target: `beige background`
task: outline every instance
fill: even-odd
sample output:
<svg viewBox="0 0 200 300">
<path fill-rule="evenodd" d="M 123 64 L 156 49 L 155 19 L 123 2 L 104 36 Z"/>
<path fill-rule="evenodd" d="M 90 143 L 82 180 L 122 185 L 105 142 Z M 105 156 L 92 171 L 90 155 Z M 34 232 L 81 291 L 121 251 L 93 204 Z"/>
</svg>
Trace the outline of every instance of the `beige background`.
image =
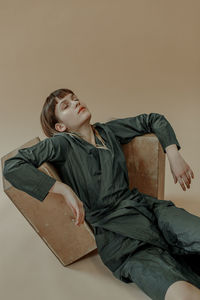
<svg viewBox="0 0 200 300">
<path fill-rule="evenodd" d="M 141 113 L 155 112 L 164 114 L 173 127 L 182 148 L 180 153 L 193 170 L 195 176 L 190 189 L 184 192 L 178 183 L 174 184 L 166 156 L 165 198 L 173 201 L 179 206 L 187 208 L 189 211 L 200 215 L 199 167 L 200 133 L 199 113 L 200 109 L 200 21 L 199 16 L 200 4 L 199 0 L 134 0 L 64 0 L 32 1 L 22 0 L 14 1 L 0 0 L 0 22 L 1 44 L 0 51 L 1 121 L 1 156 L 37 136 L 44 138 L 39 121 L 39 115 L 45 98 L 54 90 L 60 88 L 70 88 L 86 103 L 92 114 L 91 123 L 107 121 L 112 118 L 134 116 Z M 114 278 L 111 273 L 102 263 L 98 255 L 87 257 L 65 269 L 4 193 L 1 184 L 0 221 L 0 241 L 1 247 L 0 270 L 0 297 L 5 300 L 46 299 L 50 300 L 79 299 L 140 299 L 150 299 L 134 284 L 128 285 Z"/>
</svg>

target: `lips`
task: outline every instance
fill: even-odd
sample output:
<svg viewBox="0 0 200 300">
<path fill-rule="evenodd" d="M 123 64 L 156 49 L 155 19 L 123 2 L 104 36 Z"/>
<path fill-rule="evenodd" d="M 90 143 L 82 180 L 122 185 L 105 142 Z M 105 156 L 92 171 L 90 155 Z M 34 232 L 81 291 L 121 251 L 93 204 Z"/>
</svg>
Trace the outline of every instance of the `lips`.
<svg viewBox="0 0 200 300">
<path fill-rule="evenodd" d="M 79 114 L 81 110 L 85 108 L 86 107 L 81 106 L 78 112 Z"/>
</svg>

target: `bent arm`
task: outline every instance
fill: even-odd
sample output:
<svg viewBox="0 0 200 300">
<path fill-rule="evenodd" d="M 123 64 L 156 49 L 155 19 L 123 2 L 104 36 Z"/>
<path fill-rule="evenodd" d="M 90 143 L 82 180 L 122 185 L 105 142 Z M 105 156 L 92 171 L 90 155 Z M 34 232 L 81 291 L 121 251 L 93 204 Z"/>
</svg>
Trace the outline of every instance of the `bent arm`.
<svg viewBox="0 0 200 300">
<path fill-rule="evenodd" d="M 27 193 L 38 200 L 43 201 L 46 197 L 49 191 L 56 181 L 56 179 L 44 173 L 37 169 L 42 163 L 47 162 L 58 162 L 64 160 L 64 156 L 68 145 L 64 144 L 62 137 L 56 137 L 52 138 L 47 138 L 43 140 L 31 147 L 19 149 L 17 154 L 9 159 L 6 160 L 4 165 L 3 172 L 4 177 L 16 188 L 23 191 Z"/>
<path fill-rule="evenodd" d="M 125 144 L 131 141 L 134 137 L 149 133 L 154 133 L 157 137 L 163 149 L 164 153 L 166 153 L 166 147 L 173 144 L 177 145 L 177 150 L 182 149 L 176 137 L 176 135 L 171 125 L 164 115 L 157 113 L 152 113 L 148 114 L 144 113 L 133 117 L 122 118 L 109 121 L 104 124 L 110 128 L 117 138 L 121 144 Z"/>
</svg>

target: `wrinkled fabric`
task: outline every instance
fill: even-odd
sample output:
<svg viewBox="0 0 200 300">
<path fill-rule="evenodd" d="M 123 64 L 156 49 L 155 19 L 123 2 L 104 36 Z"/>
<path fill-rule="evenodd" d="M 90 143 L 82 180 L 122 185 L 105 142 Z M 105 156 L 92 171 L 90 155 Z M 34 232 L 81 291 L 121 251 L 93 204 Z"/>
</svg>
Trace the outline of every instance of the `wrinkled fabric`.
<svg viewBox="0 0 200 300">
<path fill-rule="evenodd" d="M 164 152 L 167 145 L 176 144 L 178 150 L 182 149 L 172 127 L 164 115 L 156 113 L 149 114 L 142 114 L 132 117 L 116 119 L 103 123 L 97 122 L 93 124 L 103 139 L 108 149 L 96 147 L 77 135 L 64 132 L 55 134 L 53 137 L 44 139 L 37 144 L 31 147 L 20 149 L 15 156 L 5 161 L 3 172 L 6 179 L 15 187 L 26 192 L 40 201 L 44 201 L 51 187 L 57 180 L 36 169 L 44 162 L 51 162 L 58 171 L 62 181 L 71 187 L 83 203 L 85 211 L 85 219 L 93 228 L 99 254 L 104 265 L 120 280 L 127 283 L 136 282 L 142 290 L 153 299 L 158 300 L 163 299 L 167 289 L 175 280 L 187 280 L 199 286 L 198 266 L 194 263 L 194 257 L 199 255 L 200 248 L 200 241 L 198 233 L 200 232 L 200 218 L 189 213 L 183 209 L 176 207 L 171 200 L 161 200 L 146 194 L 140 193 L 137 188 L 130 189 L 126 161 L 121 146 L 129 142 L 137 136 L 153 132 L 158 138 Z M 95 134 L 95 140 L 98 145 L 102 144 Z"/>
<path fill-rule="evenodd" d="M 192 263 L 192 257 L 191 260 L 187 260 L 188 255 L 184 256 L 176 256 L 172 255 L 169 251 L 163 249 L 152 245 L 145 245 L 142 249 L 142 247 L 136 252 L 130 255 L 125 264 L 121 267 L 119 275 L 122 281 L 128 281 L 128 283 L 133 282 L 137 284 L 145 294 L 147 294 L 151 299 L 156 300 L 164 300 L 168 289 L 174 282 L 179 281 L 186 281 L 190 283 L 199 288 L 200 288 L 200 277 L 195 273 L 195 269 L 191 267 Z M 194 258 L 193 262 L 199 260 L 199 256 Z M 115 275 L 118 273 L 116 271 Z"/>
<path fill-rule="evenodd" d="M 152 243 L 135 240 L 129 243 L 137 245 L 133 251 L 129 253 L 126 257 L 122 257 L 122 261 L 118 264 L 117 268 L 113 270 L 113 275 L 120 280 L 127 283 L 134 282 L 153 300 L 164 300 L 167 290 L 171 284 L 177 281 L 182 280 L 186 281 L 200 288 L 200 218 L 190 213 L 184 209 L 176 206 L 171 201 L 167 201 L 170 205 L 164 205 L 159 199 L 152 208 L 154 215 L 152 222 L 160 232 L 166 244 L 166 247 L 156 246 Z M 145 198 L 147 202 L 147 207 L 149 207 L 149 200 L 152 200 L 151 204 L 157 199 L 143 193 L 143 199 Z M 110 247 L 115 255 L 115 244 L 114 247 Z M 121 244 L 130 242 L 125 239 Z M 113 254 L 113 259 L 118 259 L 118 257 Z M 116 266 L 116 262 L 114 261 L 112 266 Z M 120 254 L 120 249 L 118 249 Z"/>
</svg>

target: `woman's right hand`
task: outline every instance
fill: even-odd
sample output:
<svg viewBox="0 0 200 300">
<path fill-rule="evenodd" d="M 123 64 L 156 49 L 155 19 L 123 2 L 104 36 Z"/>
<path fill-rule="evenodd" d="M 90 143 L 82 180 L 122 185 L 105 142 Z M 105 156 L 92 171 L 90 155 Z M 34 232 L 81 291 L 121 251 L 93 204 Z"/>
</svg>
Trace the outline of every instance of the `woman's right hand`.
<svg viewBox="0 0 200 300">
<path fill-rule="evenodd" d="M 82 201 L 79 198 L 70 186 L 62 182 L 58 181 L 56 181 L 49 191 L 49 193 L 57 193 L 63 195 L 64 198 L 67 204 L 71 209 L 73 214 L 76 219 L 75 225 L 80 225 L 84 223 L 85 213 Z"/>
<path fill-rule="evenodd" d="M 66 193 L 63 194 L 64 197 L 67 204 L 70 208 L 71 209 L 74 216 L 76 218 L 75 225 L 77 225 L 79 226 L 84 223 L 85 213 L 85 212 L 82 201 L 79 198 L 73 190 L 73 189 L 69 188 L 71 189 L 67 189 Z"/>
</svg>

